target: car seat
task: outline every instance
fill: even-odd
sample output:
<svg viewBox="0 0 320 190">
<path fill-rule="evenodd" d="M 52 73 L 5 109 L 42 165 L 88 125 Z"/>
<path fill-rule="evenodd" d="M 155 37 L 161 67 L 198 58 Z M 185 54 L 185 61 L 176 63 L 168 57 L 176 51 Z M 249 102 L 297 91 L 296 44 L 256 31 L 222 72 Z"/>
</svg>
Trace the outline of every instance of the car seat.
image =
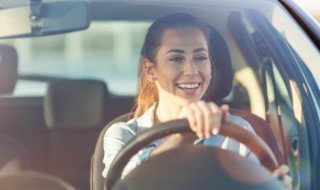
<svg viewBox="0 0 320 190">
<path fill-rule="evenodd" d="M 18 67 L 17 69 L 18 61 L 18 57 L 17 52 L 14 47 L 7 45 L 2 45 L 4 44 L 0 45 L 0 95 L 5 94 L 11 94 L 14 90 L 17 79 L 17 73 Z"/>
<path fill-rule="evenodd" d="M 117 122 L 125 122 L 132 118 L 132 113 L 127 113 L 122 115 L 121 115 L 109 122 L 108 125 L 103 128 L 97 140 L 93 155 L 92 154 L 91 162 L 90 181 L 91 190 L 102 190 L 103 188 L 104 183 L 104 179 L 102 175 L 102 172 L 104 168 L 103 159 L 104 155 L 103 146 L 103 141 L 104 135 L 107 129 L 113 124 Z"/>
<path fill-rule="evenodd" d="M 23 145 L 17 140 L 9 136 L 0 133 L 0 154 L 1 152 L 0 161 L 0 189 L 7 190 L 38 190 L 42 189 L 51 190 L 76 190 L 74 187 L 65 181 L 53 175 L 36 171 L 32 171 L 29 162 L 29 158 L 25 149 Z"/>
<path fill-rule="evenodd" d="M 50 83 L 48 87 L 47 93 L 44 99 L 44 114 L 46 126 L 49 134 L 49 172 L 62 178 L 74 185 L 78 189 L 89 189 L 89 184 L 90 162 L 97 137 L 105 122 L 105 101 L 107 94 L 107 88 L 104 82 L 97 80 L 75 79 L 73 80 L 63 80 Z"/>
<path fill-rule="evenodd" d="M 211 54 L 213 59 L 212 72 L 212 78 L 210 82 L 209 87 L 206 94 L 204 95 L 204 99 L 208 101 L 212 101 L 220 103 L 223 98 L 227 96 L 230 92 L 232 88 L 233 78 L 233 72 L 232 67 L 231 60 L 228 48 L 224 40 L 220 34 L 213 28 L 209 26 L 211 39 L 210 40 Z M 104 181 L 102 174 L 104 168 L 103 161 L 104 152 L 103 147 L 103 140 L 104 134 L 109 126 L 116 122 L 126 122 L 130 118 L 130 114 L 125 114 L 120 116 L 109 123 L 106 126 L 101 132 L 96 144 L 96 148 L 92 157 L 91 168 L 91 190 L 98 190 L 103 189 Z M 281 154 L 279 148 L 275 142 L 276 142 L 270 127 L 264 120 L 257 116 L 249 112 L 241 110 L 231 109 L 230 112 L 235 115 L 242 117 L 250 123 L 256 132 L 269 146 L 274 153 L 280 165 L 282 163 Z"/>
<path fill-rule="evenodd" d="M 0 155 L 1 153 L 0 160 L 0 174 L 6 174 L 19 171 L 26 170 L 30 169 L 29 158 L 25 149 L 23 145 L 17 140 L 7 135 L 1 134 L 0 135 Z"/>
<path fill-rule="evenodd" d="M 75 190 L 77 189 L 67 182 L 57 177 L 50 174 L 34 171 L 24 171 L 22 172 L 18 172 L 7 174 L 0 174 L 0 189 L 5 190 L 58 190 Z"/>
</svg>

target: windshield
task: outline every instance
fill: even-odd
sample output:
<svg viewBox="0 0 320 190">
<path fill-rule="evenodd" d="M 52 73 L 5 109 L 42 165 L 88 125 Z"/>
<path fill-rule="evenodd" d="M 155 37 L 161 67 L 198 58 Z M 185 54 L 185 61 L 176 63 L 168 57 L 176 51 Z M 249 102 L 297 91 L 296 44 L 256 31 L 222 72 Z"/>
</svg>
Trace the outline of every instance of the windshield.
<svg viewBox="0 0 320 190">
<path fill-rule="evenodd" d="M 1 43 L 11 44 L 17 49 L 19 57 L 19 69 L 20 80 L 18 80 L 14 93 L 18 95 L 39 94 L 44 95 L 47 82 L 39 80 L 25 80 L 36 76 L 41 77 L 82 78 L 92 78 L 101 79 L 105 81 L 110 92 L 119 95 L 137 95 L 137 65 L 139 57 L 141 45 L 148 26 L 151 22 L 141 21 L 125 19 L 127 21 L 113 21 L 104 17 L 103 14 L 108 12 L 108 8 L 99 10 L 94 9 L 95 15 L 102 15 L 102 18 L 94 18 L 90 25 L 89 29 L 83 31 L 43 37 L 2 40 Z M 272 1 L 263 1 L 259 2 L 247 0 L 248 1 L 224 1 L 223 3 L 219 1 L 201 1 L 201 3 L 186 2 L 185 7 L 188 10 L 202 17 L 222 32 L 227 29 L 223 28 L 228 19 L 228 15 L 237 12 L 245 18 L 248 13 L 254 11 L 260 14 L 267 19 L 266 23 L 270 23 L 278 32 L 289 45 L 299 58 L 304 65 L 305 63 L 314 76 L 319 87 L 320 83 L 320 75 L 318 71 L 320 70 L 320 55 L 318 50 L 304 32 L 290 16 L 278 5 Z M 243 66 L 239 65 L 233 65 L 237 69 Z M 158 2 L 160 9 L 162 3 Z M 209 17 L 205 16 L 206 13 L 211 16 Z M 195 10 L 190 9 L 191 5 Z M 228 38 L 228 32 L 225 38 Z"/>
</svg>

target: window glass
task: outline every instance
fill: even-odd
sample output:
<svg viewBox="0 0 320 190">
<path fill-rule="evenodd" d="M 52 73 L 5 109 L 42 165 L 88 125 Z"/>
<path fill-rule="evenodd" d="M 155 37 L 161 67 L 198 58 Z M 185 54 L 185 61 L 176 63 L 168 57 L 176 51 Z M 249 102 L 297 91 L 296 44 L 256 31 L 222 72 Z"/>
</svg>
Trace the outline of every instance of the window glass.
<svg viewBox="0 0 320 190">
<path fill-rule="evenodd" d="M 18 52 L 19 58 L 19 71 L 20 75 L 25 75 L 70 78 L 89 78 L 100 79 L 106 82 L 108 88 L 112 93 L 120 95 L 135 95 L 137 92 L 137 84 L 136 80 L 138 63 L 141 48 L 147 28 L 150 24 L 149 22 L 130 22 L 111 21 L 107 22 L 93 22 L 88 30 L 60 35 L 23 39 L 11 40 L 6 42 L 15 46 Z M 46 82 L 19 80 L 15 90 L 15 95 L 40 94 L 44 94 L 46 89 Z"/>
<path fill-rule="evenodd" d="M 320 58 L 319 49 L 315 46 L 311 40 L 306 37 L 306 33 L 299 27 L 298 27 L 294 20 L 287 16 L 285 12 L 276 6 L 274 12 L 272 19 L 272 23 L 273 25 L 287 42 L 288 42 L 293 49 L 302 60 L 309 68 L 311 72 L 314 76 L 319 87 L 320 84 L 320 75 L 317 73 L 320 69 Z"/>
</svg>

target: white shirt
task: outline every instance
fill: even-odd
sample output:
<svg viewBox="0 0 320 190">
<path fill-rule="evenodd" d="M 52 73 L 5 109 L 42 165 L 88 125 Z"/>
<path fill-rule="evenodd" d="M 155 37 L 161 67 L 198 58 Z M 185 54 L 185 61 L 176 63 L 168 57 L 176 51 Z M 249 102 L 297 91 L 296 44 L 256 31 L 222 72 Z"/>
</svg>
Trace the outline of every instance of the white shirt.
<svg viewBox="0 0 320 190">
<path fill-rule="evenodd" d="M 154 120 L 154 113 L 155 105 L 153 105 L 141 116 L 137 118 L 134 118 L 125 123 L 126 122 L 121 122 L 113 124 L 106 132 L 104 138 L 104 154 L 103 163 L 106 164 L 102 174 L 105 178 L 109 168 L 116 155 L 124 146 L 130 140 L 140 132 L 145 130 L 153 126 Z M 247 157 L 259 163 L 258 159 L 255 155 L 251 153 L 249 149 L 242 144 L 230 138 L 219 135 L 214 135 L 209 138 L 205 139 L 200 139 L 195 142 L 196 143 L 201 141 L 204 145 L 220 147 L 223 149 L 227 149 L 239 153 L 242 157 Z M 123 172 L 122 177 L 126 175 L 133 169 L 138 165 L 145 160 L 149 158 L 151 152 L 157 147 L 162 144 L 163 140 L 160 139 L 155 141 L 148 146 L 139 151 L 136 155 L 134 155 L 128 163 Z M 240 117 L 229 114 L 227 118 L 227 121 L 235 123 L 255 134 L 254 130 L 249 123 Z"/>
</svg>

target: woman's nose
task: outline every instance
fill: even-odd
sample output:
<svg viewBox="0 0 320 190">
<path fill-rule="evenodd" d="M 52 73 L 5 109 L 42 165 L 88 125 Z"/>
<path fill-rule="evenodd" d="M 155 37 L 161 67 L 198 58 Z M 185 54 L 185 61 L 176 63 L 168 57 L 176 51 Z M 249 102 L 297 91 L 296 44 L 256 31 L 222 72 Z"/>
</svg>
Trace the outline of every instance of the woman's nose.
<svg viewBox="0 0 320 190">
<path fill-rule="evenodd" d="M 191 60 L 187 61 L 184 65 L 184 75 L 186 76 L 190 76 L 197 75 L 198 73 L 198 69 L 195 63 Z"/>
</svg>

